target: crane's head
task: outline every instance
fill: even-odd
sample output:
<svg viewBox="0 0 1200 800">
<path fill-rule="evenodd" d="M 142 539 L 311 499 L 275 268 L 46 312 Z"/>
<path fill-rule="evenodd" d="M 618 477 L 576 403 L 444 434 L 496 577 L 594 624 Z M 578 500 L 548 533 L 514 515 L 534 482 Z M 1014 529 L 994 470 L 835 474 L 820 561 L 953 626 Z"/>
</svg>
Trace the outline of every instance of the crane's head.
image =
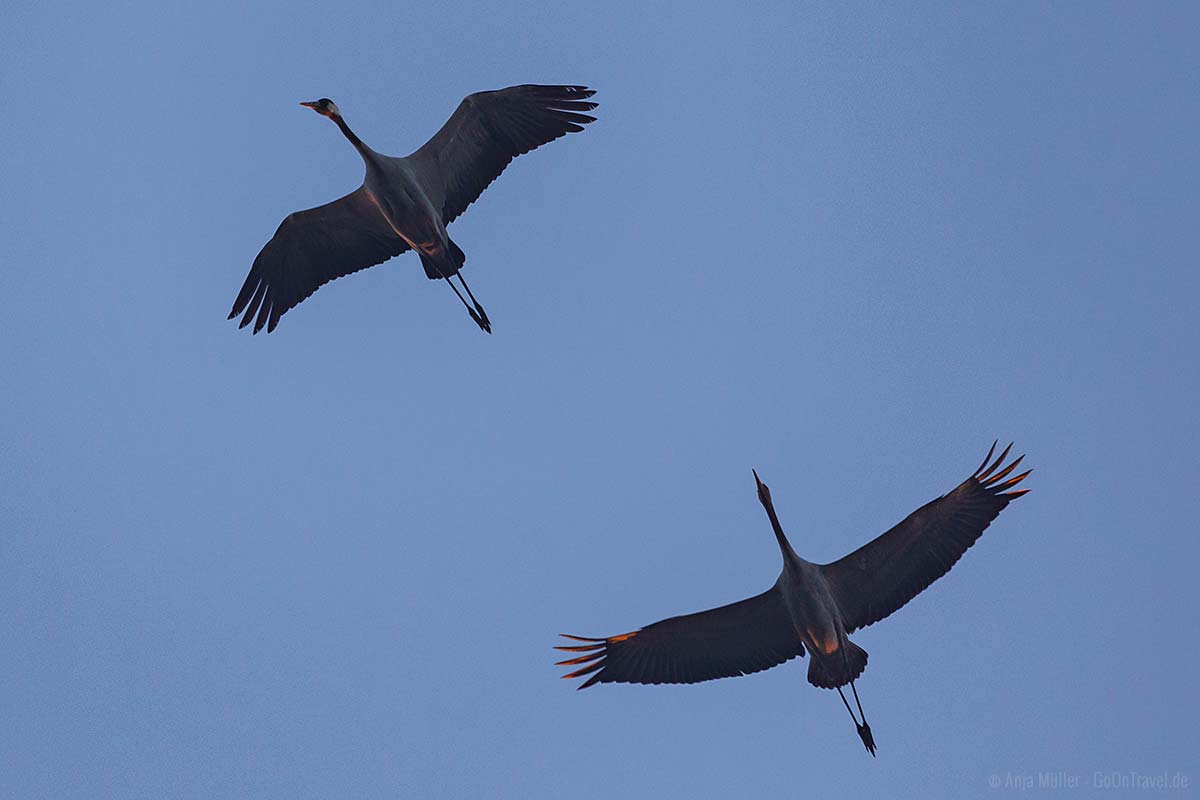
<svg viewBox="0 0 1200 800">
<path fill-rule="evenodd" d="M 316 101 L 301 102 L 300 105 L 310 108 L 317 113 L 327 117 L 340 116 L 340 111 L 334 102 L 327 98 L 322 98 Z"/>
<path fill-rule="evenodd" d="M 756 484 L 759 501 L 765 506 L 772 504 L 770 491 L 767 485 L 761 482 L 756 471 L 752 469 Z"/>
</svg>

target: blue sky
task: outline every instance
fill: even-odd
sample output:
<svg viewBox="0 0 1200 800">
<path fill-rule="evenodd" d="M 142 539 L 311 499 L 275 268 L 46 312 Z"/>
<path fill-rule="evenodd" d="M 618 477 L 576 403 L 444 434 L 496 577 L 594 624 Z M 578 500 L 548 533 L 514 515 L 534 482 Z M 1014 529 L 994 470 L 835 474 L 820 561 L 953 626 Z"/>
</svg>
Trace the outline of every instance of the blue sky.
<svg viewBox="0 0 1200 800">
<path fill-rule="evenodd" d="M 1193 768 L 1197 433 L 1200 71 L 1196 9 L 1186 3 L 880 7 L 607 4 L 602 7 L 356 3 L 49 5 L 9 0 L 0 32 L 3 257 L 0 424 L 0 795 L 7 797 L 354 797 L 951 796 L 990 795 L 989 778 L 1047 773 L 1176 772 Z M 966 477 L 997 436 L 1028 454 L 1033 492 L 1010 507 L 949 575 L 890 619 L 855 636 L 872 657 L 859 689 L 880 748 L 876 761 L 865 755 L 836 695 L 807 686 L 802 661 L 746 678 L 682 687 L 602 686 L 577 694 L 552 664 L 556 633 L 608 634 L 759 593 L 775 579 L 780 563 L 749 469 L 764 475 L 797 551 L 816 562 L 838 558 Z M 329 201 L 359 185 L 361 161 L 333 126 L 295 103 L 328 95 L 373 148 L 404 155 L 426 141 L 467 92 L 525 82 L 586 83 L 598 89 L 599 123 L 517 161 L 451 229 L 496 332 L 485 337 L 411 255 L 326 287 L 285 317 L 274 335 L 251 337 L 224 318 L 255 254 L 287 213 Z"/>
</svg>

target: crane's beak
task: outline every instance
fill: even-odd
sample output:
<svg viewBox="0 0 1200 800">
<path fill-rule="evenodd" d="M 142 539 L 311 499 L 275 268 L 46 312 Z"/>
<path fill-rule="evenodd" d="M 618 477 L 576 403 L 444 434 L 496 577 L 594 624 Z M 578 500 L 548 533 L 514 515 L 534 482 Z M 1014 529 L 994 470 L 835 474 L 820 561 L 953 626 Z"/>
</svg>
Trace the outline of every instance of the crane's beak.
<svg viewBox="0 0 1200 800">
<path fill-rule="evenodd" d="M 299 103 L 299 105 L 310 108 L 311 109 L 316 110 L 317 103 L 314 101 L 303 102 Z"/>
</svg>

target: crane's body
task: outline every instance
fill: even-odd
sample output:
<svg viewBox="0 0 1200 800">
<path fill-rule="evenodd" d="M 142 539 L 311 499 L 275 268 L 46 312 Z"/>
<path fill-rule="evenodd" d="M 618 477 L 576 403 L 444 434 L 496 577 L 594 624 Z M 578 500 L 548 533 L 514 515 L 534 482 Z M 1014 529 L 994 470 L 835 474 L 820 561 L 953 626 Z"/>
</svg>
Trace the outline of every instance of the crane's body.
<svg viewBox="0 0 1200 800">
<path fill-rule="evenodd" d="M 366 171 L 363 184 L 371 201 L 378 209 L 395 233 L 406 241 L 410 248 L 423 253 L 433 252 L 439 244 L 444 250 L 448 236 L 445 226 L 440 223 L 432 203 L 404 159 L 380 154 L 363 147 L 360 151 L 364 159 Z"/>
<path fill-rule="evenodd" d="M 411 248 L 418 253 L 428 279 L 445 279 L 479 327 L 490 334 L 491 322 L 462 277 L 465 254 L 450 238 L 445 227 L 464 211 L 515 157 L 568 133 L 578 132 L 596 118 L 583 113 L 597 106 L 585 100 L 595 93 L 586 87 L 523 85 L 469 95 L 433 138 L 406 158 L 384 155 L 367 146 L 348 126 L 335 103 L 327 98 L 301 104 L 334 121 L 364 160 L 365 176 L 359 190 L 329 204 L 289 215 L 255 260 L 228 318 L 244 313 L 240 328 L 254 321 L 254 331 L 275 329 L 281 315 L 331 280 L 383 262 Z M 470 299 L 469 303 L 451 279 L 456 277 Z"/>
<path fill-rule="evenodd" d="M 363 158 L 365 169 L 363 186 L 369 199 L 395 234 L 421 256 L 423 264 L 433 265 L 434 270 L 429 278 L 448 278 L 458 273 L 463 263 L 447 256 L 458 247 L 453 244 L 436 208 L 410 159 L 380 154 L 363 143 L 349 128 L 339 114 L 335 119 L 341 129 Z"/>
<path fill-rule="evenodd" d="M 796 633 L 815 660 L 824 659 L 836 660 L 846 641 L 846 632 L 837 606 L 827 584 L 817 565 L 796 556 L 785 561 L 785 567 L 777 583 L 795 628 Z"/>
<path fill-rule="evenodd" d="M 995 443 L 978 470 L 949 493 L 917 509 L 898 525 L 841 559 L 827 564 L 812 563 L 797 555 L 787 539 L 774 508 L 769 488 L 755 476 L 758 496 L 770 520 L 784 564 L 776 584 L 758 596 L 706 611 L 666 619 L 618 636 L 598 638 L 563 635 L 586 644 L 557 646 L 559 650 L 583 654 L 561 661 L 560 665 L 580 666 L 563 677 L 574 678 L 589 675 L 579 689 L 605 682 L 650 683 L 691 683 L 758 672 L 806 654 L 810 657 L 807 679 L 815 687 L 837 689 L 867 750 L 875 755 L 874 737 L 865 719 L 854 682 L 863 673 L 869 656 L 848 635 L 888 616 L 946 573 L 1007 504 L 1029 490 L 1010 490 L 1030 474 L 1030 470 L 1004 481 L 1023 459 L 1022 455 L 1000 470 L 1012 445 L 992 461 Z M 849 683 L 859 709 L 857 718 L 841 690 Z"/>
<path fill-rule="evenodd" d="M 782 598 L 792 622 L 796 634 L 812 658 L 809 667 L 820 664 L 822 674 L 841 677 L 850 671 L 844 654 L 848 640 L 846 631 L 837 602 L 829 585 L 819 566 L 797 555 L 784 534 L 770 502 L 769 489 L 759 481 L 755 471 L 755 479 L 773 525 L 783 560 L 783 569 L 775 587 Z M 844 685 L 855 674 L 841 679 L 838 685 Z"/>
</svg>

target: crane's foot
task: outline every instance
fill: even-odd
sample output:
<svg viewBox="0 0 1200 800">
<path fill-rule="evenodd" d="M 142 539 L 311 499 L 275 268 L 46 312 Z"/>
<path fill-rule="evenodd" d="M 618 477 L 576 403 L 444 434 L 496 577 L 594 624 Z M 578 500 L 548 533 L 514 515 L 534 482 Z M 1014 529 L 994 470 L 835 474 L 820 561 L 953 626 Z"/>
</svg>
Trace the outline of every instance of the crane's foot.
<svg viewBox="0 0 1200 800">
<path fill-rule="evenodd" d="M 472 297 L 473 304 L 478 316 L 481 321 L 481 326 L 489 333 L 491 333 L 491 325 L 490 320 L 487 315 L 482 306 Z"/>
<path fill-rule="evenodd" d="M 484 332 L 491 334 L 491 327 L 490 322 L 485 314 L 482 315 L 472 308 L 468 307 L 467 309 L 471 317 Z M 478 311 L 482 311 L 481 307 Z"/>
<path fill-rule="evenodd" d="M 870 754 L 874 757 L 876 756 L 876 747 L 870 727 L 865 722 L 860 725 L 856 723 L 858 733 L 864 745 Z"/>
</svg>

